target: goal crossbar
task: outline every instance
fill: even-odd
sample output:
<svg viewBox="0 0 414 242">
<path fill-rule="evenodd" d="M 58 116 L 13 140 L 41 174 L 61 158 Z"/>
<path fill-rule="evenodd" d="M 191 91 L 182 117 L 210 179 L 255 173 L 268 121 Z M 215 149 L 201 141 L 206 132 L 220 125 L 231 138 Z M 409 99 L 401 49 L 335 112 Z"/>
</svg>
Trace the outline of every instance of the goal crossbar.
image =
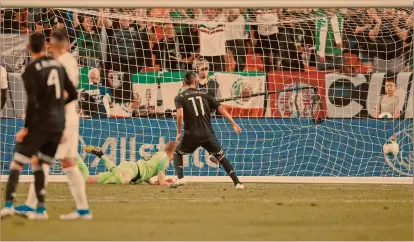
<svg viewBox="0 0 414 242">
<path fill-rule="evenodd" d="M 256 8 L 328 8 L 363 7 L 367 8 L 384 7 L 397 7 L 406 8 L 413 7 L 413 2 L 410 0 L 396 0 L 392 1 L 386 0 L 363 0 L 365 1 L 355 0 L 336 1 L 328 0 L 317 0 L 313 1 L 309 0 L 292 0 L 288 1 L 284 0 L 258 0 L 254 1 L 248 0 L 229 0 L 225 1 L 217 0 L 179 0 L 175 1 L 169 0 L 153 0 L 149 1 L 139 0 L 121 0 L 117 1 L 109 0 L 73 0 L 67 1 L 45 0 L 2 0 L 0 3 L 0 7 L 9 8 L 38 8 L 42 7 L 57 8 L 187 8 L 189 7 L 200 8 L 228 8 Z"/>
</svg>

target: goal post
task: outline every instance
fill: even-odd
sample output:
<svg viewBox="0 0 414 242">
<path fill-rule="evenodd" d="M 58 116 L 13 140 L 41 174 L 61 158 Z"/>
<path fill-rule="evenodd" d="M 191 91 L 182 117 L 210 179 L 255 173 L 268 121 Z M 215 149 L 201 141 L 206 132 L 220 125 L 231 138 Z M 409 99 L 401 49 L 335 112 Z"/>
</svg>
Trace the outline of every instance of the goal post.
<svg viewBox="0 0 414 242">
<path fill-rule="evenodd" d="M 162 150 L 166 143 L 175 139 L 176 129 L 174 97 L 182 90 L 182 79 L 187 71 L 194 71 L 197 75 L 199 89 L 207 82 L 208 91 L 233 115 L 244 131 L 237 136 L 224 118 L 214 114 L 212 118 L 213 128 L 227 156 L 244 182 L 319 183 L 373 183 L 404 184 L 413 183 L 414 165 L 414 134 L 413 130 L 414 104 L 414 44 L 413 40 L 414 18 L 412 1 L 393 1 L 377 0 L 353 1 L 260 0 L 256 1 L 234 0 L 224 1 L 212 0 L 150 1 L 132 0 L 110 1 L 0 0 L 0 7 L 4 21 L 0 23 L 0 65 L 6 68 L 9 89 L 6 107 L 0 113 L 0 173 L 2 181 L 6 179 L 15 144 L 14 135 L 22 126 L 26 99 L 20 73 L 29 58 L 25 49 L 29 33 L 40 30 L 48 37 L 54 28 L 65 28 L 71 41 L 70 52 L 79 60 L 80 76 L 78 108 L 81 115 L 80 127 L 79 154 L 86 162 L 92 176 L 106 170 L 96 157 L 82 151 L 86 145 L 100 146 L 114 162 L 133 161 Z M 201 148 L 184 160 L 184 171 L 188 181 L 203 182 L 217 182 L 230 181 L 223 170 L 212 162 L 208 153 Z M 394 156 L 384 153 L 383 145 L 394 140 L 399 146 L 398 154 Z M 60 165 L 56 164 L 51 170 L 51 181 L 65 181 Z M 21 180 L 31 181 L 30 169 L 26 168 Z M 391 79 L 395 84 L 395 91 L 389 91 L 387 85 Z M 378 118 L 379 114 L 389 113 L 397 118 Z M 171 164 L 166 175 L 174 176 L 174 170 Z"/>
</svg>

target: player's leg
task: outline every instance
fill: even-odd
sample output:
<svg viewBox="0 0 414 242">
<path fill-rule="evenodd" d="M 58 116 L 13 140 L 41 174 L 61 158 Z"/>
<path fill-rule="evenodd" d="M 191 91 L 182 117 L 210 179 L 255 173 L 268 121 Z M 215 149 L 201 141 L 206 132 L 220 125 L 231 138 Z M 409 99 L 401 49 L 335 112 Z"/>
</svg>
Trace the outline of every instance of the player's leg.
<svg viewBox="0 0 414 242">
<path fill-rule="evenodd" d="M 87 166 L 82 158 L 78 154 L 75 159 L 75 162 L 79 169 L 81 173 L 84 180 L 85 181 L 87 181 L 90 175 L 88 166 Z"/>
<path fill-rule="evenodd" d="M 106 168 L 110 171 L 114 168 L 116 167 L 115 163 L 110 160 L 109 157 L 107 157 L 101 149 L 100 147 L 92 146 L 88 146 L 83 149 L 88 153 L 91 153 L 95 155 L 100 158 L 100 160 L 104 163 Z"/>
<path fill-rule="evenodd" d="M 224 169 L 228 175 L 229 175 L 237 189 L 244 189 L 244 185 L 240 182 L 235 172 L 233 167 L 230 162 L 225 156 L 221 146 L 217 139 L 215 138 L 211 140 L 203 143 L 202 142 L 201 146 L 208 151 L 211 155 L 215 157 L 219 163 Z"/>
<path fill-rule="evenodd" d="M 61 219 L 92 219 L 92 217 L 87 200 L 86 193 L 85 181 L 81 172 L 78 166 L 75 161 L 78 156 L 77 147 L 78 149 L 78 132 L 79 128 L 78 125 L 67 125 L 64 132 L 63 137 L 63 142 L 59 146 L 56 157 L 61 160 L 63 171 L 66 175 L 68 179 L 68 183 L 69 189 L 75 202 L 77 210 L 75 212 L 60 216 Z"/>
<path fill-rule="evenodd" d="M 30 213 L 34 212 L 37 206 L 38 202 L 36 195 L 34 184 L 34 182 L 30 182 L 28 196 L 24 205 L 18 206 L 15 207 L 15 214 L 21 215 L 26 217 L 28 213 Z M 45 175 L 45 188 L 48 182 L 49 172 L 50 168 L 48 164 L 44 163 L 43 162 L 42 167 L 43 171 Z"/>
<path fill-rule="evenodd" d="M 9 169 L 10 170 L 8 180 L 6 185 L 5 200 L 5 204 L 3 208 L 0 212 L 0 217 L 10 216 L 14 214 L 14 201 L 16 193 L 16 190 L 19 179 L 20 174 L 25 164 L 29 164 L 32 156 L 35 155 L 39 147 L 38 145 L 43 142 L 42 137 L 37 137 L 35 131 L 29 131 L 21 143 L 17 143 L 15 153 Z"/>
<path fill-rule="evenodd" d="M 185 184 L 184 178 L 183 165 L 183 156 L 192 153 L 200 146 L 198 142 L 194 142 L 195 139 L 190 138 L 192 137 L 186 136 L 184 135 L 181 140 L 179 144 L 177 146 L 174 153 L 174 167 L 177 175 L 177 179 L 171 184 L 168 186 L 171 188 L 176 188 Z"/>
</svg>

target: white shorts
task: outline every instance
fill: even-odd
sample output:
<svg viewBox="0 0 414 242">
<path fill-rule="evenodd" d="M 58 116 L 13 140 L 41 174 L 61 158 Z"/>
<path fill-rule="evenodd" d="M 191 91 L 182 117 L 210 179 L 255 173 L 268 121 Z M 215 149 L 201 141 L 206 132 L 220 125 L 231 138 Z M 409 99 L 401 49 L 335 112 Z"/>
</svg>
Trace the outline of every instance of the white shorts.
<svg viewBox="0 0 414 242">
<path fill-rule="evenodd" d="M 78 152 L 79 130 L 79 125 L 77 124 L 68 124 L 65 128 L 63 134 L 63 136 L 61 142 L 58 147 L 55 157 L 56 159 L 73 158 L 77 157 Z"/>
</svg>

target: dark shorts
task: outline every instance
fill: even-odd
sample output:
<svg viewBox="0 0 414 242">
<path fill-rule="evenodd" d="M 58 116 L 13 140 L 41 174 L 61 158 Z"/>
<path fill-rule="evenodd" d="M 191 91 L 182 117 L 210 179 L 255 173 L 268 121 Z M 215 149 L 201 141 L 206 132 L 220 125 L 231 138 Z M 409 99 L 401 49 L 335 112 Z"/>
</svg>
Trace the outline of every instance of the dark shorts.
<svg viewBox="0 0 414 242">
<path fill-rule="evenodd" d="M 180 142 L 176 148 L 176 153 L 183 155 L 189 154 L 194 152 L 197 148 L 201 147 L 208 151 L 210 155 L 215 156 L 223 153 L 222 147 L 218 141 L 215 137 L 207 141 L 199 142 L 195 139 L 192 137 L 187 136 L 183 136 L 183 137 Z"/>
<path fill-rule="evenodd" d="M 17 162 L 21 164 L 26 164 L 30 163 L 30 158 L 34 155 L 38 156 L 41 161 L 48 163 L 53 163 L 54 157 L 61 138 L 63 132 L 50 132 L 42 130 L 29 130 L 28 134 L 27 134 L 22 143 L 17 143 L 15 153 L 13 159 Z"/>
</svg>

